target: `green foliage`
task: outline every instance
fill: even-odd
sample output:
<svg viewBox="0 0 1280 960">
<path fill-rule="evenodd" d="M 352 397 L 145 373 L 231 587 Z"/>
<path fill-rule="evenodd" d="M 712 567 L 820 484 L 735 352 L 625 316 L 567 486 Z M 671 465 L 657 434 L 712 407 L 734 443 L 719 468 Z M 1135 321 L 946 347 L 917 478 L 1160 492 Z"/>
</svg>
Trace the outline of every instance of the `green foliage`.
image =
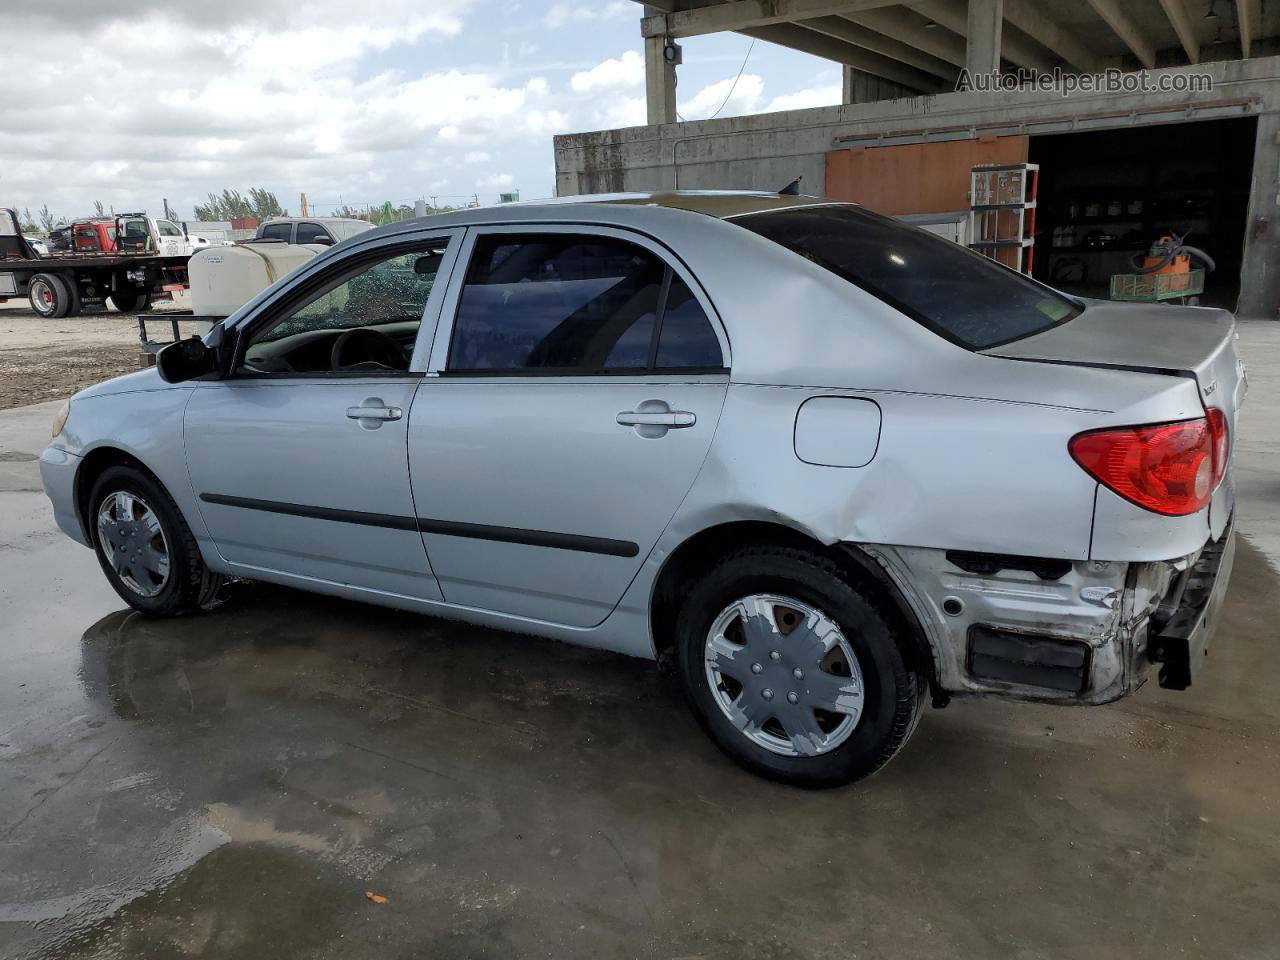
<svg viewBox="0 0 1280 960">
<path fill-rule="evenodd" d="M 49 210 L 47 204 L 43 204 L 39 213 L 39 224 L 42 230 L 46 233 L 52 231 L 56 222 L 54 215 Z"/>
<path fill-rule="evenodd" d="M 330 216 L 365 220 L 378 226 L 413 218 L 415 214 L 415 206 L 408 204 L 395 205 L 387 200 L 380 206 L 373 206 L 366 208 L 357 208 L 345 203 L 332 211 Z M 446 205 L 435 207 L 428 204 L 425 215 L 430 215 L 460 209 L 460 207 Z"/>
<path fill-rule="evenodd" d="M 264 220 L 271 217 L 288 216 L 288 211 L 280 205 L 274 193 L 263 188 L 250 188 L 247 199 L 237 190 L 224 189 L 221 194 L 209 193 L 207 204 L 194 206 L 196 219 L 202 221 L 227 221 L 243 218 L 256 218 Z"/>
<path fill-rule="evenodd" d="M 38 231 L 39 227 L 32 215 L 30 208 L 24 208 L 19 215 L 19 228 L 22 233 L 34 233 Z"/>
</svg>

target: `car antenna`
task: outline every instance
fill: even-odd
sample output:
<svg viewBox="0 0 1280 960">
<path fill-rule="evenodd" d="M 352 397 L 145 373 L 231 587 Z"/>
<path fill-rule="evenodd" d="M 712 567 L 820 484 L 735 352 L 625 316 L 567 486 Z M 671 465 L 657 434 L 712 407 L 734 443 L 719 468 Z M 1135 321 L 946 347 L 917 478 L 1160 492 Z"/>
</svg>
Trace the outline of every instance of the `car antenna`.
<svg viewBox="0 0 1280 960">
<path fill-rule="evenodd" d="M 800 193 L 800 185 L 803 178 L 799 176 L 778 191 L 778 195 L 785 196 L 798 196 Z"/>
</svg>

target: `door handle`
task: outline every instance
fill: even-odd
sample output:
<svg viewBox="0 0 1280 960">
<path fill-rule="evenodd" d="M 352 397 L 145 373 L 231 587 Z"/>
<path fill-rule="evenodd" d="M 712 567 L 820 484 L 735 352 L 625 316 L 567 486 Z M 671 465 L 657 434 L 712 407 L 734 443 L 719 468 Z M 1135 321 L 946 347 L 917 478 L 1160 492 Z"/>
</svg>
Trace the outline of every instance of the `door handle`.
<svg viewBox="0 0 1280 960">
<path fill-rule="evenodd" d="M 365 399 L 360 406 L 347 407 L 346 416 L 350 419 L 359 421 L 364 428 L 375 429 L 383 422 L 399 420 L 404 414 L 400 407 L 386 405 L 381 398 L 374 397 Z"/>
<path fill-rule="evenodd" d="M 693 426 L 696 422 L 695 413 L 682 411 L 655 412 L 641 411 L 629 411 L 617 413 L 616 421 L 619 425 L 630 426 L 638 426 L 643 425 L 660 426 L 673 429 Z"/>
<path fill-rule="evenodd" d="M 694 426 L 697 417 L 692 412 L 672 410 L 666 402 L 661 400 L 645 400 L 637 405 L 636 409 L 621 412 L 616 415 L 616 421 L 619 425 L 632 427 L 637 435 L 643 438 L 652 439 L 664 437 L 668 430 Z"/>
</svg>

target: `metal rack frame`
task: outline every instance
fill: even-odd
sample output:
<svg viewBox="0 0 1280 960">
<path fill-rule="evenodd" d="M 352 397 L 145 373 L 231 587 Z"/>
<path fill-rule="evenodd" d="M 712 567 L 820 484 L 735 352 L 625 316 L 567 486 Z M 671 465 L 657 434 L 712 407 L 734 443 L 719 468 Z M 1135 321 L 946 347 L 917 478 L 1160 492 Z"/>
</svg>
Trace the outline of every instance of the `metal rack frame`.
<svg viewBox="0 0 1280 960">
<path fill-rule="evenodd" d="M 971 168 L 969 226 L 970 238 L 969 247 L 1018 271 L 1030 275 L 1034 260 L 1034 242 L 1039 176 L 1039 164 L 1020 163 L 1016 164 L 982 164 Z M 1017 200 L 1000 200 L 1001 191 L 991 184 L 999 184 L 1000 174 L 1019 174 Z M 1001 213 L 1016 213 L 1016 226 L 1007 231 L 1002 230 Z M 1016 251 L 1014 262 L 1010 263 L 1000 256 L 1001 251 Z"/>
</svg>

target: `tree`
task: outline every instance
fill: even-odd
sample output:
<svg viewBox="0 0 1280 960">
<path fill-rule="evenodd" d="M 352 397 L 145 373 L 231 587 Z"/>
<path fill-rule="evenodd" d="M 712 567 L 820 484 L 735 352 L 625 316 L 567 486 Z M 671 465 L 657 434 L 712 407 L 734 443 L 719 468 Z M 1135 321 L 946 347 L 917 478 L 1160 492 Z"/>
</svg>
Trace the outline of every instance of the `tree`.
<svg viewBox="0 0 1280 960">
<path fill-rule="evenodd" d="M 381 205 L 363 209 L 355 208 L 345 203 L 340 207 L 332 210 L 330 216 L 365 220 L 376 225 L 380 225 L 414 218 L 416 208 L 407 204 L 396 205 L 388 201 Z M 428 204 L 426 210 L 427 215 L 453 211 L 461 208 L 449 205 L 433 206 Z"/>
<path fill-rule="evenodd" d="M 104 217 L 106 213 L 104 205 L 101 200 L 94 200 L 95 215 L 99 217 Z"/>
<path fill-rule="evenodd" d="M 56 221 L 54 216 L 49 210 L 47 204 L 43 204 L 39 214 L 39 223 L 44 232 L 47 233 L 53 230 Z"/>
<path fill-rule="evenodd" d="M 271 217 L 288 216 L 288 211 L 280 205 L 274 193 L 264 188 L 250 188 L 248 197 L 243 196 L 238 190 L 224 189 L 221 194 L 209 193 L 207 204 L 194 206 L 196 219 L 202 221 L 226 221 L 243 218 L 267 219 Z"/>
<path fill-rule="evenodd" d="M 19 228 L 22 233 L 34 233 L 39 229 L 37 224 L 33 217 L 29 208 L 24 208 L 21 214 Z"/>
</svg>

